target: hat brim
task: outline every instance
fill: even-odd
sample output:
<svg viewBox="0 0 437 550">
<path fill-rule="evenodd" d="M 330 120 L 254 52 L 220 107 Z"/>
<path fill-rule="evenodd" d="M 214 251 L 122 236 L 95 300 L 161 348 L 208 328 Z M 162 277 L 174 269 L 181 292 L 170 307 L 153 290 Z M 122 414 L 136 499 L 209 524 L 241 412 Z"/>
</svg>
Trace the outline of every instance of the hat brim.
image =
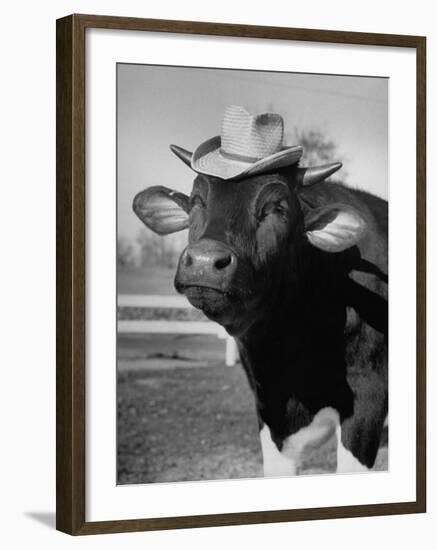
<svg viewBox="0 0 437 550">
<path fill-rule="evenodd" d="M 215 136 L 201 144 L 193 153 L 191 161 L 191 168 L 198 173 L 212 176 L 226 180 L 229 180 L 249 176 L 295 164 L 299 161 L 303 153 L 303 148 L 299 146 L 288 147 L 280 150 L 280 151 L 262 159 L 254 162 L 245 162 L 224 157 L 220 152 L 221 142 L 221 136 Z"/>
</svg>

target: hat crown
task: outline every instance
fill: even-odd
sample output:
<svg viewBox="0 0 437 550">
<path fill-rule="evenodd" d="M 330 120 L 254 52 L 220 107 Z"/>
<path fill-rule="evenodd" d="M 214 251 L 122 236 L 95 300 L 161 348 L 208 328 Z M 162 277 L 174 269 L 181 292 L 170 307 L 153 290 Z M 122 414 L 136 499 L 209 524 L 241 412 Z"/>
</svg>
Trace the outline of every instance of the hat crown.
<svg viewBox="0 0 437 550">
<path fill-rule="evenodd" d="M 247 161 L 254 161 L 262 159 L 276 153 L 281 150 L 283 142 L 284 126 L 283 118 L 279 115 L 274 113 L 265 113 L 255 116 L 251 115 L 241 106 L 232 105 L 227 108 L 223 117 L 221 133 L 221 147 L 220 151 L 225 157 L 228 156 Z"/>
<path fill-rule="evenodd" d="M 297 145 L 284 147 L 283 143 L 284 127 L 284 120 L 279 114 L 271 113 L 266 113 L 254 116 L 247 112 L 243 107 L 232 105 L 226 109 L 222 123 L 221 135 L 215 136 L 200 144 L 194 151 L 189 162 L 192 169 L 198 173 L 216 177 L 225 180 L 230 180 L 250 176 L 296 164 L 302 156 L 303 148 Z"/>
</svg>

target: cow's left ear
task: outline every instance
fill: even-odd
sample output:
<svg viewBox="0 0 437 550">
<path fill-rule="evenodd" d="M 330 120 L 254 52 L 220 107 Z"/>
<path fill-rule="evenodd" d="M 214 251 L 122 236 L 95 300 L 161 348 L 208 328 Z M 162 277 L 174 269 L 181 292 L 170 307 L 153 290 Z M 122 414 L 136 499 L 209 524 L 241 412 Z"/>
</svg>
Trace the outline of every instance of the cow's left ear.
<svg viewBox="0 0 437 550">
<path fill-rule="evenodd" d="M 358 210 L 348 205 L 336 203 L 325 207 L 321 207 L 309 210 L 305 214 L 305 225 L 306 235 L 310 243 L 314 246 L 326 252 L 340 252 L 355 245 L 361 239 L 366 227 L 366 222 Z"/>
<path fill-rule="evenodd" d="M 179 231 L 188 228 L 189 222 L 189 196 L 162 186 L 155 186 L 145 189 L 136 195 L 133 202 L 133 210 L 142 222 L 153 231 L 160 235 L 165 235 Z"/>
</svg>

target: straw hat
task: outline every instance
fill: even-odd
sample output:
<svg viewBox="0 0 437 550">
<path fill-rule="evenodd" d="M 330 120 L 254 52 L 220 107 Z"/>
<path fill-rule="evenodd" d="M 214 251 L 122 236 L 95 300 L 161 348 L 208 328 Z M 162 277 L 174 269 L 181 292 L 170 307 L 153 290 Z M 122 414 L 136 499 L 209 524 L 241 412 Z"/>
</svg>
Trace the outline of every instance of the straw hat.
<svg viewBox="0 0 437 550">
<path fill-rule="evenodd" d="M 194 171 L 227 180 L 239 177 L 257 174 L 297 163 L 302 156 L 303 150 L 301 146 L 284 147 L 283 143 L 284 125 L 283 119 L 280 115 L 273 113 L 266 113 L 254 116 L 247 112 L 243 107 L 232 105 L 227 108 L 222 121 L 221 136 L 216 136 L 204 142 L 195 149 L 191 158 L 191 167 Z"/>
</svg>

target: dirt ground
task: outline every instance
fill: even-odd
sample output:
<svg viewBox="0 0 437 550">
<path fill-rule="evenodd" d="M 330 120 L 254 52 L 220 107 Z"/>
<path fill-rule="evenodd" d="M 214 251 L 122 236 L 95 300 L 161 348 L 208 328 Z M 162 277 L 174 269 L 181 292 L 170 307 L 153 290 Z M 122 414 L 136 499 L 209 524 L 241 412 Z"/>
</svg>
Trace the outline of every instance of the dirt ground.
<svg viewBox="0 0 437 550">
<path fill-rule="evenodd" d="M 261 452 L 253 399 L 241 365 L 229 368 L 224 365 L 224 342 L 213 336 L 169 335 L 120 335 L 118 339 L 118 383 L 117 388 L 118 410 L 117 434 L 118 438 L 117 477 L 119 484 L 205 480 L 258 477 L 262 475 Z M 335 468 L 335 438 L 304 458 L 299 474 L 331 473 Z M 386 436 L 380 449 L 375 470 L 385 470 L 389 461 Z"/>
</svg>

